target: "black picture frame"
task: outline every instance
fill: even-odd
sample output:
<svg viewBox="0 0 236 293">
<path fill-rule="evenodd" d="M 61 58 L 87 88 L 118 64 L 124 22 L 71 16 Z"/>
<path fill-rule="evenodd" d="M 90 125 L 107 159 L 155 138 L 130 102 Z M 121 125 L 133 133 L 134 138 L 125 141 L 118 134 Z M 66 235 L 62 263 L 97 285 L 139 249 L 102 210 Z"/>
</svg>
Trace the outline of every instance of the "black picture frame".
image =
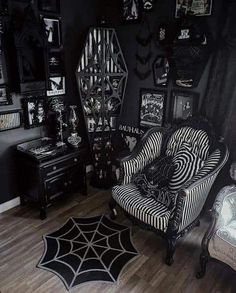
<svg viewBox="0 0 236 293">
<path fill-rule="evenodd" d="M 21 116 L 21 111 L 19 110 L 12 110 L 8 111 L 0 112 L 0 132 L 14 129 L 22 127 L 21 126 L 22 121 Z"/>
<path fill-rule="evenodd" d="M 41 17 L 43 24 L 47 40 L 48 46 L 54 48 L 59 48 L 62 46 L 61 33 L 61 18 L 59 17 L 43 15 L 41 15 Z"/>
<path fill-rule="evenodd" d="M 166 97 L 166 92 L 162 90 L 146 89 L 141 89 L 140 92 L 140 126 L 142 127 L 146 127 L 148 128 L 156 126 L 162 127 L 164 119 L 164 109 Z"/>
<path fill-rule="evenodd" d="M 60 12 L 60 0 L 38 0 L 38 7 L 39 11 L 45 12 L 48 13 L 55 13 L 59 14 Z"/>
<path fill-rule="evenodd" d="M 141 18 L 141 8 L 140 1 L 138 0 L 122 0 L 122 18 L 123 22 L 128 23 L 132 23 L 139 22 Z"/>
<path fill-rule="evenodd" d="M 60 50 L 52 49 L 51 47 L 48 52 L 48 76 L 63 76 L 65 72 L 64 65 L 64 51 Z"/>
<path fill-rule="evenodd" d="M 31 97 L 26 97 L 22 99 L 22 103 L 24 118 L 24 125 L 26 129 L 28 129 L 41 126 L 45 124 L 46 116 L 46 100 L 44 96 L 29 96 Z"/>
<path fill-rule="evenodd" d="M 173 90 L 171 94 L 172 99 L 171 112 L 171 119 L 172 121 L 181 120 L 185 120 L 188 118 L 197 114 L 198 108 L 199 93 L 195 92 L 177 90 Z"/>
<path fill-rule="evenodd" d="M 207 16 L 211 15 L 212 11 L 212 6 L 213 0 L 207 0 L 203 2 L 202 0 L 196 0 L 192 1 L 186 0 L 176 0 L 175 11 L 175 16 L 176 18 L 183 17 L 186 15 L 197 16 Z"/>
<path fill-rule="evenodd" d="M 50 78 L 49 76 L 48 83 L 47 96 L 51 96 L 64 95 L 66 93 L 65 86 L 65 76 L 51 76 Z"/>
<path fill-rule="evenodd" d="M 168 58 L 165 56 L 158 55 L 154 61 L 153 64 L 153 71 L 154 85 L 158 87 L 166 87 L 168 86 L 170 70 L 170 67 Z"/>
<path fill-rule="evenodd" d="M 4 85 L 5 86 L 0 86 L 0 106 L 7 105 L 11 105 L 13 104 L 12 97 L 10 93 L 9 88 L 8 86 Z"/>
<path fill-rule="evenodd" d="M 8 76 L 7 71 L 6 60 L 4 52 L 1 47 L 0 49 L 0 86 L 5 84 L 8 83 Z"/>
</svg>

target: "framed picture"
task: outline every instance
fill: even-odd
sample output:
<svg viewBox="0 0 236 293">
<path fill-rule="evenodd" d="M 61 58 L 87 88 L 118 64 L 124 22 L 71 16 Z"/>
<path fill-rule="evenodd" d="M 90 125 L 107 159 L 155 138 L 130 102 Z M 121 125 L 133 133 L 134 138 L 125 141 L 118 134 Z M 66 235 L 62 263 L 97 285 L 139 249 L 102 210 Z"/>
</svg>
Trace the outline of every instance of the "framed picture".
<svg viewBox="0 0 236 293">
<path fill-rule="evenodd" d="M 136 145 L 140 140 L 144 132 L 139 128 L 127 125 L 121 124 L 120 124 L 118 129 L 121 136 L 122 140 L 121 144 L 127 149 L 128 148 L 130 152 L 133 150 Z"/>
<path fill-rule="evenodd" d="M 60 0 L 38 0 L 38 9 L 43 12 L 54 13 L 60 13 Z"/>
<path fill-rule="evenodd" d="M 57 76 L 55 77 L 49 77 L 49 87 L 47 91 L 47 96 L 48 96 L 65 95 L 65 77 L 63 76 Z"/>
<path fill-rule="evenodd" d="M 8 82 L 7 73 L 6 61 L 3 50 L 0 47 L 0 85 L 6 84 Z"/>
<path fill-rule="evenodd" d="M 168 83 L 169 75 L 170 68 L 168 58 L 164 56 L 157 56 L 153 64 L 153 69 L 154 85 L 157 86 L 161 86 L 166 87 Z"/>
<path fill-rule="evenodd" d="M 9 90 L 7 86 L 0 86 L 0 106 L 3 105 L 9 105 L 13 104 L 11 94 L 10 96 Z"/>
<path fill-rule="evenodd" d="M 164 104 L 166 96 L 166 93 L 163 91 L 159 91 L 151 89 L 141 89 L 141 96 L 140 117 L 140 126 L 148 127 L 159 126 L 161 127 L 163 123 L 164 109 Z"/>
<path fill-rule="evenodd" d="M 49 46 L 56 48 L 59 48 L 61 45 L 61 25 L 60 18 L 50 17 L 42 16 L 42 18 L 44 25 L 45 30 Z"/>
<path fill-rule="evenodd" d="M 122 0 L 123 2 L 123 20 L 126 22 L 134 22 L 139 20 L 141 15 L 140 2 L 139 0 Z"/>
<path fill-rule="evenodd" d="M 38 127 L 44 124 L 45 123 L 46 115 L 46 110 L 45 112 L 46 106 L 45 97 L 43 96 L 34 96 L 36 97 L 31 97 L 23 98 L 22 101 L 24 116 L 25 129 L 26 128 L 31 128 Z"/>
<path fill-rule="evenodd" d="M 176 0 L 175 17 L 177 18 L 182 17 L 186 15 L 200 16 L 204 16 L 211 15 L 212 7 L 212 1 L 214 0 Z"/>
<path fill-rule="evenodd" d="M 50 49 L 48 55 L 48 66 L 49 76 L 59 76 L 64 74 L 64 64 L 63 51 L 59 50 L 54 50 Z"/>
<path fill-rule="evenodd" d="M 173 120 L 177 120 L 179 119 L 184 120 L 196 114 L 197 113 L 198 105 L 199 94 L 195 92 L 179 91 L 174 90 L 173 92 L 172 90 L 172 105 L 171 110 L 172 122 Z"/>
<path fill-rule="evenodd" d="M 21 115 L 20 110 L 14 110 L 12 111 L 1 112 L 0 115 L 0 131 L 4 131 L 13 129 L 21 127 Z"/>
</svg>

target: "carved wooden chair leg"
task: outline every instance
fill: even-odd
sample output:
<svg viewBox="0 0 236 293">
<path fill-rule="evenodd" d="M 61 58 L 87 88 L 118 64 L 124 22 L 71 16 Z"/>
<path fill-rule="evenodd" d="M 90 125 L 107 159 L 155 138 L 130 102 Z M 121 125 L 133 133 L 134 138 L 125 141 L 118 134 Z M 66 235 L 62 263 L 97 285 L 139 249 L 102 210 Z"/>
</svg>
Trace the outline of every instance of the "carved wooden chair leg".
<svg viewBox="0 0 236 293">
<path fill-rule="evenodd" d="M 176 241 L 177 241 L 175 237 L 170 237 L 172 238 L 167 238 L 167 250 L 166 261 L 165 259 L 166 264 L 170 266 L 172 265 L 174 261 L 173 257 L 175 252 L 176 246 Z"/>
<path fill-rule="evenodd" d="M 117 204 L 115 200 L 112 198 L 111 199 L 109 203 L 109 207 L 111 211 L 110 216 L 110 217 L 112 220 L 116 219 L 117 215 L 117 212 L 115 208 Z"/>
<path fill-rule="evenodd" d="M 204 252 L 202 252 L 200 256 L 200 270 L 201 271 L 197 272 L 196 277 L 199 279 L 203 277 L 204 277 L 204 276 L 206 272 L 206 267 L 208 260 L 208 255 Z"/>
</svg>

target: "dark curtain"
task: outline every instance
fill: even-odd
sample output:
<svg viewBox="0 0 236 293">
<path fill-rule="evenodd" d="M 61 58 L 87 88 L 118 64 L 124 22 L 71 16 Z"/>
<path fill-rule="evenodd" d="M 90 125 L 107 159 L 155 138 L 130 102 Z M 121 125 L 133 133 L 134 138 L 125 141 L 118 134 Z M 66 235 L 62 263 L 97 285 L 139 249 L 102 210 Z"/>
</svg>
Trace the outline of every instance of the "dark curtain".
<svg viewBox="0 0 236 293">
<path fill-rule="evenodd" d="M 216 130 L 220 136 L 224 137 L 225 141 L 229 148 L 231 153 L 231 159 L 236 160 L 236 1 L 229 0 L 224 2 L 224 6 L 222 12 L 224 11 L 224 21 L 222 21 L 223 25 L 218 40 L 215 52 L 213 57 L 206 94 L 205 98 L 202 105 L 202 114 L 212 121 L 215 126 Z"/>
</svg>

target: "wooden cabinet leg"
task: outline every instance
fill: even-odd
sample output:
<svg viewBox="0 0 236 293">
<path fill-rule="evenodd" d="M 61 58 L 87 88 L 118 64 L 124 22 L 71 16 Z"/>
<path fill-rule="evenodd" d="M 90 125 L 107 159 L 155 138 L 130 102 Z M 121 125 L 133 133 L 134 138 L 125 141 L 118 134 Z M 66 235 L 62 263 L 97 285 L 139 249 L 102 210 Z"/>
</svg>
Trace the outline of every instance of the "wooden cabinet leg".
<svg viewBox="0 0 236 293">
<path fill-rule="evenodd" d="M 47 216 L 46 207 L 41 207 L 40 212 L 40 219 L 42 220 L 46 219 Z"/>
</svg>

